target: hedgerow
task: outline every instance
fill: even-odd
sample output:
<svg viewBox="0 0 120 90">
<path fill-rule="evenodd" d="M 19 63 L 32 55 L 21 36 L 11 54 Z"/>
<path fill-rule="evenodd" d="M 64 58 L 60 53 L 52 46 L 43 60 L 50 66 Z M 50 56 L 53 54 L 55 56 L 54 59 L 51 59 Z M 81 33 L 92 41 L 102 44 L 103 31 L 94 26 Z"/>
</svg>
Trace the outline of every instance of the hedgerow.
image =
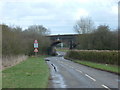
<svg viewBox="0 0 120 90">
<path fill-rule="evenodd" d="M 91 50 L 83 51 L 85 50 L 81 51 L 79 50 L 77 51 L 74 50 L 67 52 L 66 56 L 64 57 L 69 58 L 77 60 L 75 59 L 79 60 L 88 61 L 94 62 L 101 63 L 105 64 L 118 65 L 118 51 L 104 51 L 106 50 L 99 51 L 95 50 Z"/>
</svg>

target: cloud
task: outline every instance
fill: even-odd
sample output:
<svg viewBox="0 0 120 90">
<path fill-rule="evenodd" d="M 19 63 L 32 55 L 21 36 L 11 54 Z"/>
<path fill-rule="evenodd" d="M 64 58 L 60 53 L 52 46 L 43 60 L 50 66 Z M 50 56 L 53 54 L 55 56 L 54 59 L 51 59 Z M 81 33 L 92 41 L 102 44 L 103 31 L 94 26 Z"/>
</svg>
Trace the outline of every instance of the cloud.
<svg viewBox="0 0 120 90">
<path fill-rule="evenodd" d="M 80 17 L 85 17 L 87 16 L 92 17 L 93 21 L 98 24 L 103 24 L 105 23 L 110 25 L 110 27 L 115 28 L 117 27 L 117 11 L 118 9 L 117 4 L 117 0 L 1 0 L 0 5 L 0 10 L 2 14 L 0 14 L 0 17 L 2 17 L 2 21 L 5 23 L 9 24 L 13 24 L 18 25 L 24 28 L 30 25 L 35 24 L 41 24 L 51 29 L 52 33 L 56 32 L 57 33 L 63 32 L 73 33 L 73 26 L 77 19 L 80 19 Z"/>
<path fill-rule="evenodd" d="M 111 9 L 112 13 L 114 14 L 118 14 L 118 6 L 112 6 Z"/>
<path fill-rule="evenodd" d="M 81 18 L 81 17 L 85 17 L 89 16 L 89 12 L 86 10 L 82 8 L 79 8 L 76 12 L 74 16 L 75 20 L 77 20 Z"/>
</svg>

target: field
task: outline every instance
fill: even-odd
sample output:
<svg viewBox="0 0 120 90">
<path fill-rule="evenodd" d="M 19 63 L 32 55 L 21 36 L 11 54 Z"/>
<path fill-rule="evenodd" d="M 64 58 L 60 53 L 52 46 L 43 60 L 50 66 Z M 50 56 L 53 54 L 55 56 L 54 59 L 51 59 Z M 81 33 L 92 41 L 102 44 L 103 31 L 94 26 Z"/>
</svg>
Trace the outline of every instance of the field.
<svg viewBox="0 0 120 90">
<path fill-rule="evenodd" d="M 3 71 L 2 72 L 2 88 L 46 88 L 48 84 L 49 72 L 48 66 L 47 65 L 45 61 L 44 60 L 45 56 L 40 56 L 42 57 L 31 57 L 29 58 L 25 61 L 21 62 L 21 63 L 14 66 L 10 68 L 8 68 Z"/>
</svg>

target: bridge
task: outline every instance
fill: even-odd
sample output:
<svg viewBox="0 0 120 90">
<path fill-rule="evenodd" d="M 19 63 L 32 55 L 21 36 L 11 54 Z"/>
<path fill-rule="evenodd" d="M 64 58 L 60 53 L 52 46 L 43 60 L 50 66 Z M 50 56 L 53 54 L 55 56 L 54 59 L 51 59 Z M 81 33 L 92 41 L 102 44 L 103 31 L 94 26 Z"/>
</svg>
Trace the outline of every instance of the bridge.
<svg viewBox="0 0 120 90">
<path fill-rule="evenodd" d="M 52 53 L 52 55 L 55 54 L 56 50 L 55 52 L 55 47 L 63 48 L 67 48 L 72 49 L 76 47 L 77 46 L 76 41 L 76 37 L 77 39 L 78 34 L 69 34 L 65 35 L 50 35 L 46 37 L 49 37 L 51 41 L 51 45 L 48 51 L 49 53 L 48 54 Z"/>
</svg>

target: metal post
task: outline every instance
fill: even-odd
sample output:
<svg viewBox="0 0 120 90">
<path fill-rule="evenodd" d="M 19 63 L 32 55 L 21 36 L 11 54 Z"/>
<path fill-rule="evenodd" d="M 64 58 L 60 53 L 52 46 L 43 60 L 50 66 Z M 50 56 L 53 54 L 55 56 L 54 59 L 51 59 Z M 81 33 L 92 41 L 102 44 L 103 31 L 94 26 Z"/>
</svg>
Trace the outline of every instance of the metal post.
<svg viewBox="0 0 120 90">
<path fill-rule="evenodd" d="M 37 52 L 35 52 L 35 57 L 37 57 Z"/>
</svg>

